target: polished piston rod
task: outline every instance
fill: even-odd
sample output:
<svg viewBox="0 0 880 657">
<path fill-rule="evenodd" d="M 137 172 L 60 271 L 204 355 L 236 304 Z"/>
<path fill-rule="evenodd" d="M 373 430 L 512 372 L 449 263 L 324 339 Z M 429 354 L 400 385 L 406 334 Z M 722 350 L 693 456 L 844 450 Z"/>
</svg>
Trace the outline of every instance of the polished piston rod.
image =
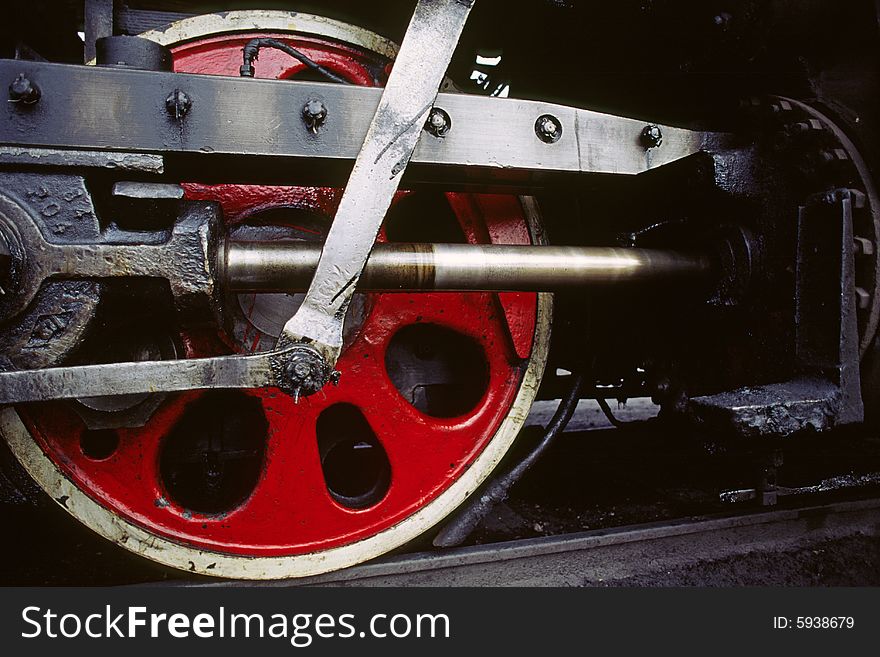
<svg viewBox="0 0 880 657">
<path fill-rule="evenodd" d="M 360 290 L 385 291 L 428 290 L 463 291 L 553 291 L 590 286 L 709 278 L 715 270 L 714 259 L 707 255 L 672 251 L 624 248 L 476 244 L 380 243 L 374 246 L 358 286 Z M 291 292 L 305 290 L 312 279 L 323 247 L 317 242 L 231 242 L 226 245 L 221 276 L 230 290 L 242 292 Z"/>
<path fill-rule="evenodd" d="M 583 247 L 389 243 L 375 245 L 357 287 L 362 290 L 443 290 L 548 291 L 597 285 L 663 281 L 686 282 L 708 279 L 709 286 L 723 278 L 708 255 L 691 255 L 674 251 Z M 137 394 L 197 389 L 278 387 L 296 396 L 303 393 L 290 383 L 290 359 L 301 355 L 302 345 L 292 345 L 285 348 L 254 354 L 191 359 L 83 365 L 0 372 L 0 404 L 105 396 L 109 390 L 116 394 Z M 231 242 L 220 249 L 216 272 L 229 290 L 261 292 L 290 292 L 308 289 L 323 245 L 316 242 Z M 173 263 L 174 259 L 166 259 L 165 246 L 151 246 L 149 256 L 132 260 L 130 246 L 102 245 L 98 254 L 89 252 L 78 246 L 74 252 L 55 247 L 54 271 L 66 271 L 62 265 L 73 260 L 93 266 L 89 273 L 101 278 L 118 271 L 112 264 L 124 261 L 129 267 L 123 271 L 130 275 L 134 266 L 145 275 L 157 275 L 156 263 Z M 182 288 L 179 280 L 171 289 Z M 183 271 L 174 275 L 183 280 Z"/>
</svg>

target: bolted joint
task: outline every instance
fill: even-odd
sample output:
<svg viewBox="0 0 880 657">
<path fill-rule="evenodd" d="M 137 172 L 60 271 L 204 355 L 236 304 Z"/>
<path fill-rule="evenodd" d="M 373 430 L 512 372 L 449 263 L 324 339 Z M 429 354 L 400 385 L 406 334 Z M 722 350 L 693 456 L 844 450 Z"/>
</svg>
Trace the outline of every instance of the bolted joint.
<svg viewBox="0 0 880 657">
<path fill-rule="evenodd" d="M 652 148 L 656 148 L 662 145 L 663 137 L 660 127 L 656 125 L 648 125 L 641 131 L 640 140 L 644 148 L 648 149 Z"/>
<path fill-rule="evenodd" d="M 175 89 L 167 97 L 165 103 L 167 112 L 177 121 L 181 120 L 190 110 L 192 106 L 192 100 L 187 94 L 179 89 Z"/>
<path fill-rule="evenodd" d="M 326 121 L 328 114 L 327 106 L 320 100 L 316 99 L 312 99 L 305 104 L 302 111 L 302 117 L 308 128 L 312 133 L 317 134 L 318 130 Z"/>
<path fill-rule="evenodd" d="M 302 397 L 309 396 L 319 391 L 328 383 L 338 385 L 340 373 L 329 366 L 326 361 L 316 349 L 306 344 L 297 344 L 282 351 L 271 359 L 271 365 L 275 385 L 280 389 L 293 397 L 295 404 Z"/>
<path fill-rule="evenodd" d="M 446 136 L 452 127 L 452 123 L 451 118 L 447 112 L 442 109 L 434 107 L 431 111 L 425 126 L 425 130 L 430 134 L 438 138 L 442 138 Z"/>
<path fill-rule="evenodd" d="M 555 117 L 551 115 L 543 115 L 536 120 L 535 129 L 536 134 L 541 141 L 545 143 L 550 144 L 557 142 L 562 136 L 562 126 L 560 121 Z"/>
<path fill-rule="evenodd" d="M 37 85 L 27 78 L 24 73 L 20 73 L 9 86 L 8 93 L 10 102 L 28 105 L 36 103 L 41 98 L 41 92 Z"/>
</svg>

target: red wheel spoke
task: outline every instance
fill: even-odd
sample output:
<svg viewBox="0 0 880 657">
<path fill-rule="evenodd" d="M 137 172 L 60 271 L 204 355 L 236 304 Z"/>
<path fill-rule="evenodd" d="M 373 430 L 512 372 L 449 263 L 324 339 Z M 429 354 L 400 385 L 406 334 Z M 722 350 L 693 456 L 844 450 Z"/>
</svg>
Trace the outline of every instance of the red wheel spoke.
<svg viewBox="0 0 880 657">
<path fill-rule="evenodd" d="M 230 520 L 245 522 L 250 526 L 265 519 L 266 527 L 281 524 L 298 528 L 298 540 L 318 544 L 324 536 L 326 522 L 344 523 L 345 512 L 330 498 L 322 472 L 315 430 L 317 419 L 321 412 L 333 402 L 321 393 L 296 404 L 288 397 L 279 394 L 265 399 L 265 407 L 269 415 L 276 415 L 282 420 L 273 424 L 266 456 L 266 463 L 263 474 L 252 496 L 230 516 Z"/>
</svg>

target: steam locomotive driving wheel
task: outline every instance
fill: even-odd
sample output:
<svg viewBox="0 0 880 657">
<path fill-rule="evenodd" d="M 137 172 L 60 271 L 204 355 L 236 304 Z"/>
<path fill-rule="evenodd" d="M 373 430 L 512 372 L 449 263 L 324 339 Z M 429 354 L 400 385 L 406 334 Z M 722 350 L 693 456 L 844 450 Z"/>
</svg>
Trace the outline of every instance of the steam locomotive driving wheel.
<svg viewBox="0 0 880 657">
<path fill-rule="evenodd" d="M 338 384 L 298 401 L 278 390 L 184 392 L 165 396 L 146 421 L 126 427 L 96 428 L 82 419 L 100 412 L 100 400 L 50 402 L 4 415 L 3 430 L 14 452 L 41 486 L 79 520 L 125 548 L 159 562 L 196 573 L 255 579 L 304 576 L 355 564 L 396 548 L 435 526 L 479 486 L 506 452 L 524 422 L 544 370 L 549 340 L 551 295 L 541 293 L 440 292 L 436 293 L 363 293 L 355 296 L 345 327 L 345 343 L 338 366 L 345 373 Z M 172 48 L 176 71 L 214 75 L 238 75 L 243 44 L 259 36 L 279 39 L 352 84 L 383 86 L 397 48 L 363 29 L 316 17 L 280 12 L 233 12 L 184 20 L 144 36 Z M 541 241 L 542 228 L 534 200 L 515 196 L 400 192 L 396 197 L 378 241 L 532 244 Z M 184 184 L 187 199 L 220 201 L 229 235 L 281 241 L 320 240 L 326 234 L 342 191 L 327 188 Z M 226 294 L 226 327 L 220 335 L 195 329 L 165 339 L 187 358 L 264 351 L 274 345 L 284 322 L 300 305 L 302 294 Z M 260 54 L 257 77 L 294 79 L 313 74 L 304 64 L 275 49 Z M 125 409 L 140 401 L 122 398 Z"/>
<path fill-rule="evenodd" d="M 0 432 L 18 462 L 50 497 L 93 531 L 139 555 L 190 573 L 245 579 L 305 577 L 351 566 L 406 545 L 455 515 L 432 540 L 437 547 L 460 544 L 562 432 L 581 398 L 595 398 L 613 426 L 619 424 L 606 400 L 650 396 L 661 409 L 652 428 L 755 454 L 792 439 L 861 424 L 876 414 L 877 330 L 880 323 L 880 237 L 872 107 L 839 73 L 815 78 L 813 66 L 791 65 L 789 49 L 765 50 L 740 39 L 652 43 L 659 73 L 645 80 L 641 54 L 630 62 L 625 47 L 595 48 L 595 70 L 580 70 L 583 57 L 556 57 L 568 76 L 548 76 L 539 52 L 558 53 L 557 38 L 523 42 L 524 23 L 496 33 L 493 8 L 464 27 L 475 3 L 463 0 L 418 0 L 400 46 L 352 24 L 299 12 L 246 10 L 191 17 L 86 2 L 85 66 L 35 58 L 30 44 L 0 62 L 9 102 L 0 105 Z M 540 441 L 502 476 L 492 476 L 525 423 L 540 386 L 541 395 L 561 400 Z M 585 19 L 574 31 L 599 39 L 591 4 L 536 2 L 546 10 Z M 665 18 L 691 34 L 726 28 L 724 20 L 701 26 Z M 555 78 L 590 81 L 566 86 L 563 105 Z"/>
</svg>

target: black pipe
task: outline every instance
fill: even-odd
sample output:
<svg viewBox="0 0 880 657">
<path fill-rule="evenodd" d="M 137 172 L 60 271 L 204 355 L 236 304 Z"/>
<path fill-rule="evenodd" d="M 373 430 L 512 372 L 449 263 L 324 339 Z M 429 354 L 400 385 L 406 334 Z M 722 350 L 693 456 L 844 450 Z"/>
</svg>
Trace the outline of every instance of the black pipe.
<svg viewBox="0 0 880 657">
<path fill-rule="evenodd" d="M 562 433 L 574 414 L 580 398 L 580 392 L 584 379 L 583 375 L 573 372 L 571 386 L 563 398 L 549 424 L 541 441 L 534 449 L 506 474 L 493 479 L 481 493 L 477 499 L 473 499 L 448 522 L 433 540 L 434 547 L 453 547 L 462 544 L 481 521 L 496 505 L 506 499 L 510 489 L 538 460 L 550 447 L 558 435 Z"/>
</svg>

